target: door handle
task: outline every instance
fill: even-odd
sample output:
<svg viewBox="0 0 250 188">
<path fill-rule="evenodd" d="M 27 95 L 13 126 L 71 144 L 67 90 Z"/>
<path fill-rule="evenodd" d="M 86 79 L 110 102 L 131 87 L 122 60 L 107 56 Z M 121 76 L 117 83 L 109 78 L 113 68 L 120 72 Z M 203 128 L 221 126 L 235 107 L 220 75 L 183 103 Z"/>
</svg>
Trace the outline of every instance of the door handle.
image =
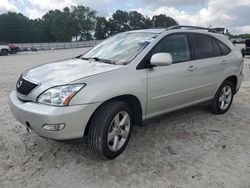
<svg viewBox="0 0 250 188">
<path fill-rule="evenodd" d="M 192 65 L 193 66 L 188 67 L 188 69 L 187 70 L 191 72 L 192 72 L 198 69 L 196 67 Z"/>
<path fill-rule="evenodd" d="M 227 61 L 226 60 L 222 60 L 221 64 L 222 62 L 222 65 L 227 65 Z"/>
</svg>

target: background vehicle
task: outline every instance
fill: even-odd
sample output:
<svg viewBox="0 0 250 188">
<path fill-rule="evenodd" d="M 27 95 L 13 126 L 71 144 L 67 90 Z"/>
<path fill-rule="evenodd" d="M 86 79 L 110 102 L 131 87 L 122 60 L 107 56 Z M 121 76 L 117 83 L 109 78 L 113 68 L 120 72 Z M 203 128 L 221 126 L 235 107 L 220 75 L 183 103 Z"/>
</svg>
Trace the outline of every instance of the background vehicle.
<svg viewBox="0 0 250 188">
<path fill-rule="evenodd" d="M 18 51 L 19 53 L 19 47 L 18 47 L 14 45 L 9 45 L 10 49 L 10 54 L 17 54 Z"/>
<path fill-rule="evenodd" d="M 18 50 L 19 52 L 19 47 L 16 46 L 11 44 L 10 46 L 8 43 L 4 42 L 0 42 L 0 45 L 4 45 L 9 46 L 9 53 L 12 54 L 17 54 Z"/>
<path fill-rule="evenodd" d="M 9 54 L 9 51 L 10 49 L 8 45 L 0 44 L 0 54 L 1 56 L 5 56 Z"/>
<path fill-rule="evenodd" d="M 246 55 L 250 55 L 250 39 L 246 39 L 245 42 L 245 46 L 241 51 L 241 52 L 244 58 L 245 56 Z"/>
<path fill-rule="evenodd" d="M 134 125 L 142 125 L 143 121 L 162 114 L 208 101 L 211 113 L 220 114 L 226 113 L 232 104 L 233 98 L 239 89 L 243 79 L 243 59 L 239 50 L 227 39 L 223 35 L 214 33 L 209 29 L 187 26 L 176 26 L 168 29 L 138 30 L 121 33 L 113 36 L 77 58 L 43 65 L 23 72 L 16 84 L 16 90 L 10 94 L 11 108 L 14 115 L 21 123 L 41 136 L 56 140 L 78 139 L 86 136 L 89 145 L 92 150 L 109 159 L 117 157 L 125 148 L 128 143 Z"/>
</svg>

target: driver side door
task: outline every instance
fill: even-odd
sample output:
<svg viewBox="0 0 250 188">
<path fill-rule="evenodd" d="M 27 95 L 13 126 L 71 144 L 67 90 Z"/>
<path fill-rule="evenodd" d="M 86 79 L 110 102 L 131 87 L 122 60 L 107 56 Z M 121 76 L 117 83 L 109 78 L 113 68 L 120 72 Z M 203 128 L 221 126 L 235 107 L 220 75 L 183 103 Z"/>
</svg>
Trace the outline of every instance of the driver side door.
<svg viewBox="0 0 250 188">
<path fill-rule="evenodd" d="M 148 85 L 147 112 L 147 118 L 153 117 L 188 105 L 196 100 L 195 89 L 198 85 L 196 81 L 194 62 L 191 59 L 191 50 L 189 42 L 188 35 L 184 33 L 179 33 L 175 34 L 171 34 L 164 37 L 153 49 L 150 53 L 150 60 L 153 54 L 160 53 L 170 53 L 172 56 L 173 64 L 168 66 L 158 66 L 151 69 L 147 69 Z"/>
</svg>

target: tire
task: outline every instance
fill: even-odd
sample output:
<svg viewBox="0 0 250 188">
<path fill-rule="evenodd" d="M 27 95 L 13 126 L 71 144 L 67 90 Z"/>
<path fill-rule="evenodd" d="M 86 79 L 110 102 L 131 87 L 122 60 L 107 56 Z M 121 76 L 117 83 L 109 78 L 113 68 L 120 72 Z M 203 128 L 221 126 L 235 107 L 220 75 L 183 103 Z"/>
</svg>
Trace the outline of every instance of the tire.
<svg viewBox="0 0 250 188">
<path fill-rule="evenodd" d="M 8 54 L 8 50 L 6 49 L 2 49 L 1 52 L 2 57 L 3 56 L 7 56 Z"/>
<path fill-rule="evenodd" d="M 235 88 L 231 82 L 227 80 L 225 80 L 221 85 L 216 93 L 216 94 L 212 102 L 209 107 L 210 111 L 215 114 L 222 114 L 226 113 L 229 109 L 233 101 L 234 94 Z"/>
<path fill-rule="evenodd" d="M 12 50 L 11 48 L 11 54 L 17 54 L 17 49 L 13 48 Z"/>
<path fill-rule="evenodd" d="M 98 108 L 94 114 L 90 121 L 90 125 L 88 137 L 88 144 L 91 150 L 96 153 L 100 156 L 109 159 L 113 159 L 122 153 L 128 143 L 133 127 L 133 119 L 130 107 L 127 103 L 119 101 L 110 101 Z"/>
</svg>

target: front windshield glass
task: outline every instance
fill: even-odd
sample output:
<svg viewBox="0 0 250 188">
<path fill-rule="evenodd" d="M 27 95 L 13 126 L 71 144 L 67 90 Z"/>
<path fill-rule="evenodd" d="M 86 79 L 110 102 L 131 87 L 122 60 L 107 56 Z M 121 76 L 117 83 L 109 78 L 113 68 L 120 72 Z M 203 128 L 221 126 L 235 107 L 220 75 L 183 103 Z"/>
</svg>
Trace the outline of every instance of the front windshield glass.
<svg viewBox="0 0 250 188">
<path fill-rule="evenodd" d="M 87 59 L 101 59 L 112 62 L 116 64 L 126 64 L 130 62 L 153 40 L 154 40 L 157 35 L 158 34 L 152 33 L 147 33 L 135 32 L 133 33 L 124 33 L 118 34 L 106 40 L 92 49 L 82 56 L 82 58 Z"/>
</svg>

